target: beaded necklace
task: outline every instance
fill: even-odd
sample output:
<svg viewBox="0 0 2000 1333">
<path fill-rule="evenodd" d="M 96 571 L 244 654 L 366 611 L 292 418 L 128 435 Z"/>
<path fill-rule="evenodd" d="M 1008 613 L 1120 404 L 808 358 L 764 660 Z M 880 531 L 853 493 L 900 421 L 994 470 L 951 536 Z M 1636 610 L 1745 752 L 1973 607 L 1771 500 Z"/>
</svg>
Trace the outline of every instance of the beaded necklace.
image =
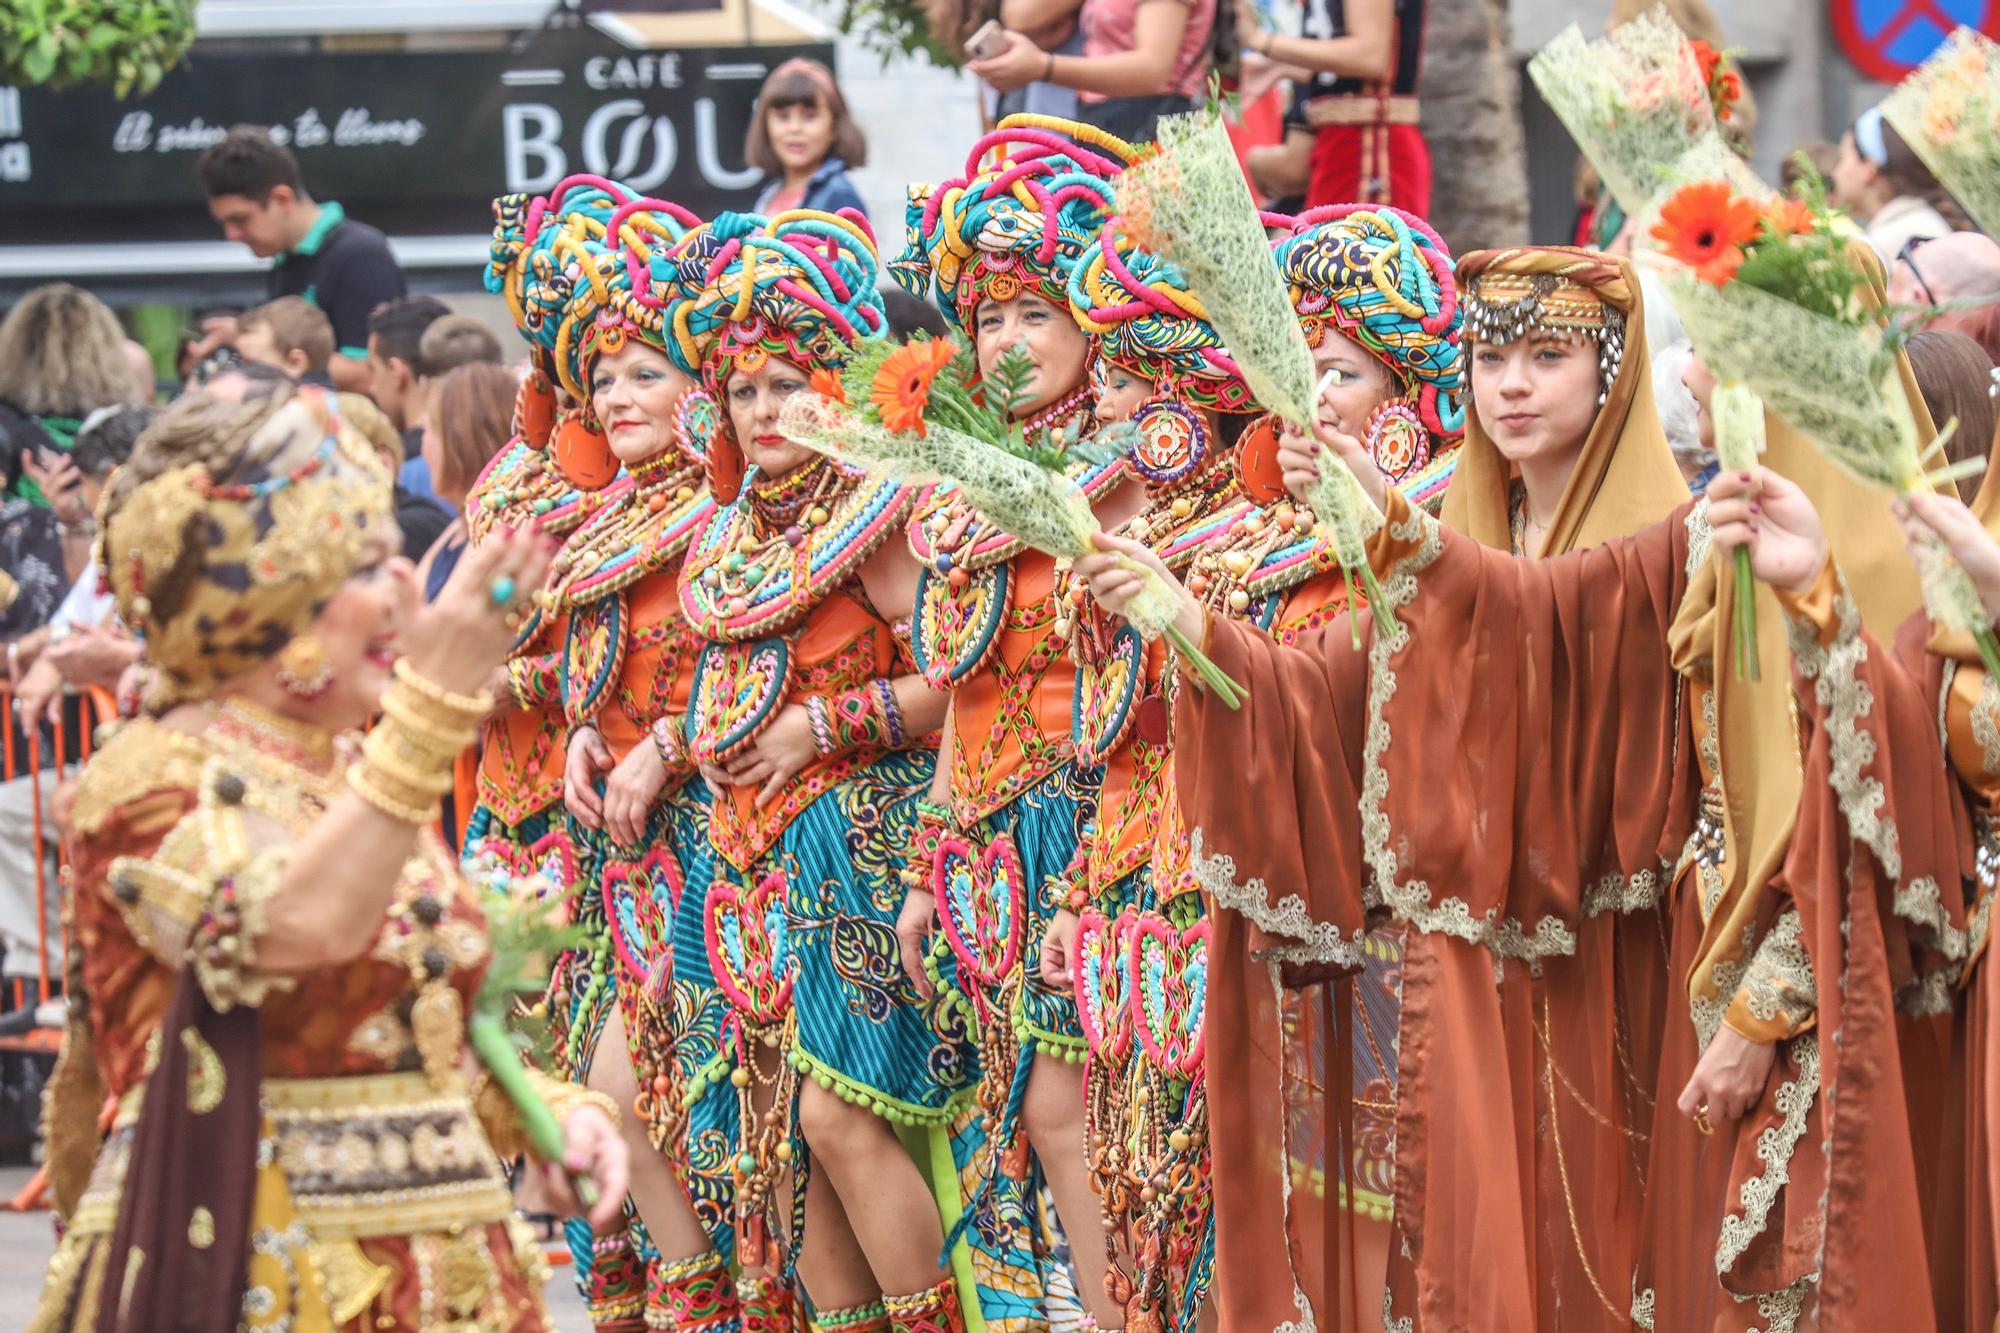
<svg viewBox="0 0 2000 1333">
<path fill-rule="evenodd" d="M 465 509 L 466 532 L 472 544 L 481 541 L 499 524 L 533 524 L 538 530 L 558 536 L 567 534 L 620 492 L 616 487 L 599 492 L 580 491 L 551 465 L 545 453 L 517 438 L 488 464 L 474 484 Z"/>
<path fill-rule="evenodd" d="M 615 503 L 573 534 L 551 564 L 551 609 L 568 609 L 607 596 L 664 567 L 685 550 L 695 531 L 714 514 L 714 504 L 705 492 L 703 467 L 670 452 L 631 469 L 629 486 L 616 497 Z"/>
<path fill-rule="evenodd" d="M 830 593 L 847 582 L 866 559 L 905 521 L 918 492 L 895 483 L 863 477 L 820 459 L 773 483 L 755 477 L 740 500 L 715 514 L 688 551 L 681 588 L 684 609 L 697 632 L 710 641 L 733 642 L 763 638 L 789 629 Z"/>
</svg>

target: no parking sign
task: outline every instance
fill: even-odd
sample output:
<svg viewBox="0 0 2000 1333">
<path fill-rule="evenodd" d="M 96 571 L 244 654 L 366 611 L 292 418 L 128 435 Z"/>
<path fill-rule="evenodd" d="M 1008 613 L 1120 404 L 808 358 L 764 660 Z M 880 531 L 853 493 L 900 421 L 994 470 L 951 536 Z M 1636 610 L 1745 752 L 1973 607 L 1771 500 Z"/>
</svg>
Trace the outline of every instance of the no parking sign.
<svg viewBox="0 0 2000 1333">
<path fill-rule="evenodd" d="M 1879 81 L 1892 83 L 1901 80 L 1931 55 L 1955 27 L 1966 26 L 2000 39 L 2000 0 L 1829 0 L 1834 33 L 1848 59 L 1865 74 Z"/>
</svg>

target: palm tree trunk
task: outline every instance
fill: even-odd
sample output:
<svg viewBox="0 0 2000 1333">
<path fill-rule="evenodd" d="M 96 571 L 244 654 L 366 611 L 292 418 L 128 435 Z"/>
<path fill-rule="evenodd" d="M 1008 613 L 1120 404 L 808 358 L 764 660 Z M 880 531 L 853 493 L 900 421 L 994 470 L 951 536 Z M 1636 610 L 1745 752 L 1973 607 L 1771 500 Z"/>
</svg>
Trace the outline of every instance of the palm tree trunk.
<svg viewBox="0 0 2000 1333">
<path fill-rule="evenodd" d="M 1509 0 L 1430 0 L 1421 80 L 1422 128 L 1431 148 L 1434 174 L 1430 220 L 1457 255 L 1471 249 L 1523 243 L 1529 241 L 1529 203 L 1520 83 L 1523 74 L 1511 54 Z"/>
</svg>

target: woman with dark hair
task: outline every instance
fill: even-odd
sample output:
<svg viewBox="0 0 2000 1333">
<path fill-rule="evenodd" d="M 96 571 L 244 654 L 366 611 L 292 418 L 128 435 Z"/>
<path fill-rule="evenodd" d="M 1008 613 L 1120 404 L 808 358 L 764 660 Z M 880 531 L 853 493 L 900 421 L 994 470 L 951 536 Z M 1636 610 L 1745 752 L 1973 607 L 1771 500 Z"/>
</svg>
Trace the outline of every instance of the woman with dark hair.
<svg viewBox="0 0 2000 1333">
<path fill-rule="evenodd" d="M 799 208 L 834 213 L 851 208 L 866 216 L 866 207 L 847 173 L 866 164 L 866 143 L 831 72 L 823 63 L 796 57 L 774 68 L 760 91 L 745 150 L 746 161 L 767 174 L 753 211 L 767 216 Z"/>
<path fill-rule="evenodd" d="M 1932 418 L 1940 429 L 1955 418 L 1959 426 L 1945 449 L 1952 463 L 1968 458 L 1986 458 L 2000 412 L 1995 396 L 1994 363 L 1978 342 L 1967 334 L 1932 328 L 1910 336 L 1906 348 L 1918 386 Z M 1980 486 L 1978 477 L 1961 477 L 1957 483 L 1958 495 L 1969 503 Z"/>
<path fill-rule="evenodd" d="M 1886 119 L 1878 105 L 1862 113 L 1843 136 L 1831 176 L 1831 201 L 1848 210 L 1864 231 L 1866 238 L 1886 265 L 1892 266 L 1909 243 L 1945 235 L 1954 229 L 1929 199 L 1942 190 L 1934 176 Z"/>
</svg>

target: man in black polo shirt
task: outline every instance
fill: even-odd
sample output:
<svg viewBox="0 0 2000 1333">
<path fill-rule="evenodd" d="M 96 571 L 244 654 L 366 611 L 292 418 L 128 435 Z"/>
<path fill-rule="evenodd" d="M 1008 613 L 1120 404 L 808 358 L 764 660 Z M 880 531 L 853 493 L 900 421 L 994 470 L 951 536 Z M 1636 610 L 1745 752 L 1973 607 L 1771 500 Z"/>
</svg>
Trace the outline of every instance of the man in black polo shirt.
<svg viewBox="0 0 2000 1333">
<path fill-rule="evenodd" d="M 338 202 L 318 203 L 305 191 L 295 157 L 260 128 L 240 125 L 202 153 L 196 168 L 212 213 L 228 240 L 244 243 L 256 256 L 275 260 L 269 275 L 269 296 L 299 295 L 325 312 L 334 327 L 337 350 L 329 369 L 337 388 L 364 393 L 370 388 L 367 355 L 369 313 L 382 303 L 405 295 L 405 278 L 380 230 L 346 217 Z"/>
</svg>

